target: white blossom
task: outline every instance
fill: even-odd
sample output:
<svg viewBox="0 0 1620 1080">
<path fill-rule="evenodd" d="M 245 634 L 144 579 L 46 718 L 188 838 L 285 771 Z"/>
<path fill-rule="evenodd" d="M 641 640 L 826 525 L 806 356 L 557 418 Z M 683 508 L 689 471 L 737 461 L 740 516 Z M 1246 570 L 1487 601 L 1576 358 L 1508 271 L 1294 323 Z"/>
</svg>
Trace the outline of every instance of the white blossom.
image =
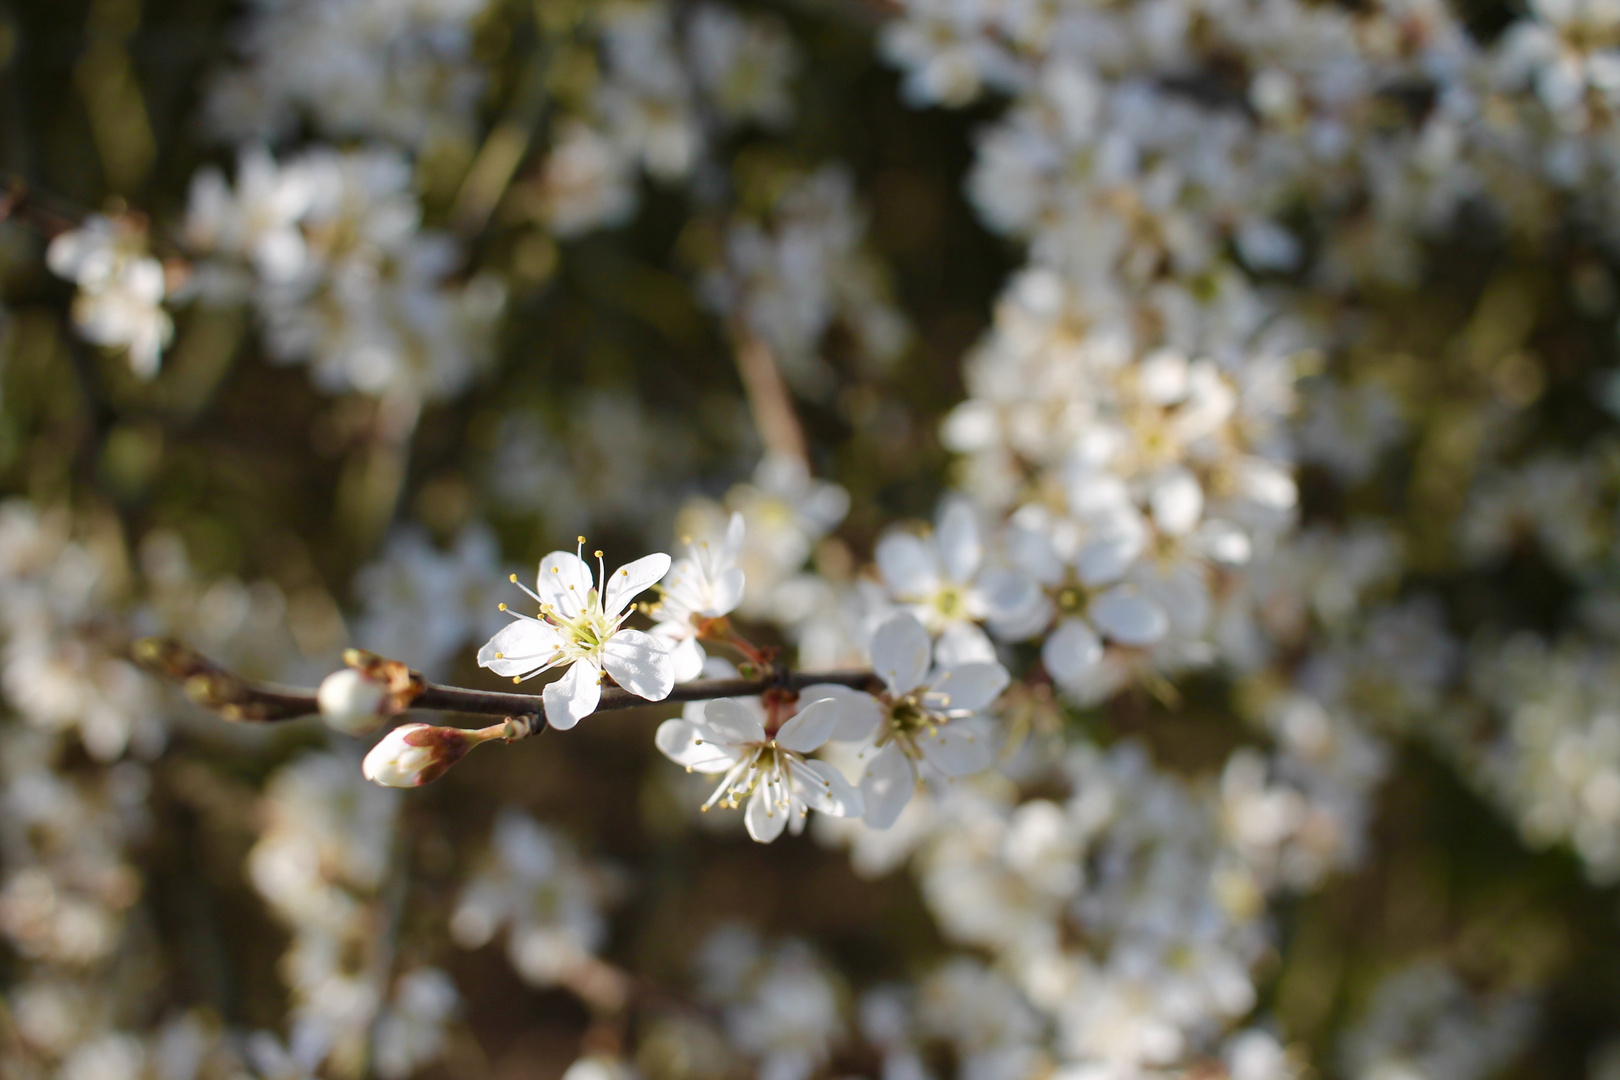
<svg viewBox="0 0 1620 1080">
<path fill-rule="evenodd" d="M 569 729 L 596 710 L 604 677 L 611 677 L 622 687 L 647 700 L 660 700 L 667 696 L 675 683 L 674 662 L 661 638 L 621 626 L 633 611 L 632 600 L 664 577 L 672 564 L 668 554 L 651 554 L 619 568 L 610 578 L 597 551 L 598 571 L 595 582 L 584 558 L 582 536 L 577 553 L 554 551 L 541 560 L 535 591 L 523 588 L 539 607 L 536 617 L 508 611 L 516 620 L 491 638 L 479 651 L 478 664 L 518 682 L 556 667 L 566 667 L 562 678 L 546 686 L 543 696 L 547 722 L 558 729 Z"/>
<path fill-rule="evenodd" d="M 802 833 L 810 808 L 837 817 L 859 817 L 864 810 L 862 796 L 832 765 L 807 758 L 831 739 L 841 723 L 842 704 L 833 698 L 818 696 L 813 688 L 802 695 L 800 709 L 774 732 L 767 731 L 758 702 L 722 698 L 687 706 L 682 719 L 666 720 L 657 731 L 655 743 L 667 757 L 691 771 L 724 775 L 702 809 L 717 805 L 736 808 L 747 802 L 744 818 L 748 833 L 756 842 L 771 843 L 787 828 L 795 835 Z"/>
<path fill-rule="evenodd" d="M 700 676 L 707 655 L 698 640 L 704 622 L 728 616 L 744 599 L 745 573 L 737 564 L 745 536 L 745 520 L 739 512 L 731 514 L 723 540 L 715 547 L 707 539 L 688 543 L 689 555 L 676 561 L 662 583 L 659 600 L 653 609 L 655 624 L 650 633 L 666 641 L 673 662 L 676 682 L 685 682 Z"/>
</svg>

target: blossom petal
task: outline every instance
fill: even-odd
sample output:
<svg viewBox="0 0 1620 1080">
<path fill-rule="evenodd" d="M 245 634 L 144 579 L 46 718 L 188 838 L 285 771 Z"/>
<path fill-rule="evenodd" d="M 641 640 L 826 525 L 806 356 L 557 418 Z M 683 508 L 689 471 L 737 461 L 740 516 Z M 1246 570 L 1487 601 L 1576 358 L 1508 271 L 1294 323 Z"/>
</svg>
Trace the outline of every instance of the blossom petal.
<svg viewBox="0 0 1620 1080">
<path fill-rule="evenodd" d="M 745 825 L 750 837 L 759 843 L 770 843 L 780 836 L 787 824 L 790 808 L 776 806 L 776 784 L 762 782 L 755 789 L 749 799 L 745 812 Z"/>
<path fill-rule="evenodd" d="M 882 704 L 870 694 L 837 684 L 814 684 L 803 689 L 800 694 L 801 700 L 831 699 L 836 702 L 839 714 L 837 724 L 829 737 L 831 741 L 854 742 L 869 739 L 883 719 L 884 711 Z"/>
<path fill-rule="evenodd" d="M 602 665 L 619 685 L 637 696 L 653 701 L 661 700 L 668 696 L 675 683 L 675 665 L 663 641 L 649 634 L 633 630 L 619 630 L 602 647 Z"/>
<path fill-rule="evenodd" d="M 958 622 L 946 626 L 935 645 L 934 652 L 935 661 L 943 667 L 976 662 L 994 662 L 996 658 L 995 647 L 983 630 L 973 623 Z"/>
<path fill-rule="evenodd" d="M 1200 526 L 1194 537 L 1194 548 L 1209 559 L 1229 565 L 1244 565 L 1250 560 L 1252 553 L 1252 543 L 1247 533 L 1236 524 L 1222 519 L 1208 519 Z"/>
<path fill-rule="evenodd" d="M 864 803 L 864 820 L 869 826 L 879 829 L 886 829 L 892 826 L 914 793 L 917 781 L 912 765 L 897 743 L 891 742 L 882 748 L 869 763 L 860 784 L 860 789 Z"/>
<path fill-rule="evenodd" d="M 728 614 L 740 604 L 745 590 L 745 574 L 741 568 L 733 566 L 721 573 L 712 584 L 710 606 L 702 613 L 712 618 L 717 618 Z"/>
<path fill-rule="evenodd" d="M 932 546 L 910 533 L 892 532 L 881 539 L 875 550 L 874 556 L 882 578 L 892 593 L 899 597 L 917 599 L 928 597 L 938 590 L 940 581 L 937 560 Z"/>
<path fill-rule="evenodd" d="M 652 633 L 666 641 L 672 664 L 675 683 L 686 682 L 701 677 L 706 659 L 706 652 L 693 636 L 672 642 L 663 635 L 658 635 L 656 626 Z"/>
<path fill-rule="evenodd" d="M 860 817 L 864 810 L 864 801 L 859 790 L 835 768 L 826 762 L 794 760 L 788 765 L 795 785 L 795 794 L 811 808 L 821 813 L 839 817 Z"/>
<path fill-rule="evenodd" d="M 541 561 L 535 590 L 544 603 L 549 604 L 566 618 L 574 618 L 584 610 L 588 593 L 593 586 L 592 576 L 588 565 L 574 553 L 558 550 L 547 554 Z"/>
<path fill-rule="evenodd" d="M 662 579 L 669 571 L 672 557 L 663 553 L 654 553 L 643 557 L 621 567 L 612 574 L 605 586 L 603 609 L 607 617 L 614 618 L 638 595 Z"/>
<path fill-rule="evenodd" d="M 561 638 L 552 626 L 536 620 L 519 618 L 500 630 L 480 648 L 477 658 L 479 665 L 507 678 L 525 676 L 551 664 L 560 653 Z"/>
<path fill-rule="evenodd" d="M 1024 622 L 1040 604 L 1043 596 L 1039 585 L 1031 576 L 1011 570 L 991 567 L 979 577 L 979 586 L 985 602 L 987 618 L 995 622 Z"/>
<path fill-rule="evenodd" d="M 1196 527 L 1203 513 L 1204 493 L 1197 479 L 1188 469 L 1178 467 L 1165 471 L 1154 483 L 1148 499 L 1155 523 L 1162 532 L 1173 536 L 1185 536 Z"/>
<path fill-rule="evenodd" d="M 1042 661 L 1055 680 L 1065 684 L 1076 680 L 1101 660 L 1103 655 L 1102 645 L 1097 635 L 1083 620 L 1072 618 L 1063 620 L 1046 640 L 1042 648 Z"/>
<path fill-rule="evenodd" d="M 741 552 L 745 531 L 745 519 L 741 513 L 734 511 L 729 519 L 725 536 L 719 554 L 718 566 L 730 566 L 736 562 Z"/>
<path fill-rule="evenodd" d="M 992 730 L 987 722 L 975 719 L 954 720 L 929 734 L 918 738 L 917 742 L 926 763 L 949 777 L 958 777 L 974 774 L 987 768 L 993 759 Z"/>
<path fill-rule="evenodd" d="M 935 544 L 944 576 L 949 581 L 960 583 L 969 581 L 981 562 L 983 551 L 978 525 L 971 506 L 966 500 L 958 498 L 949 502 L 941 514 L 935 537 Z"/>
<path fill-rule="evenodd" d="M 873 669 L 886 683 L 890 692 L 897 695 L 907 694 L 921 684 L 929 668 L 931 653 L 931 644 L 927 631 L 911 613 L 901 612 L 887 619 L 874 632 L 871 647 Z"/>
<path fill-rule="evenodd" d="M 932 682 L 931 691 L 948 696 L 945 707 L 951 710 L 981 711 L 995 701 L 1010 682 L 1010 676 L 1005 666 L 995 662 L 978 662 L 952 666 L 941 671 Z"/>
<path fill-rule="evenodd" d="M 1133 509 L 1112 516 L 1094 532 L 1093 536 L 1081 549 L 1076 559 L 1077 572 L 1084 583 L 1093 586 L 1117 581 L 1125 574 L 1145 549 L 1147 536 L 1145 527 L 1139 514 Z"/>
<path fill-rule="evenodd" d="M 547 721 L 550 726 L 559 730 L 567 730 L 576 725 L 578 721 L 594 712 L 600 700 L 601 689 L 598 669 L 587 660 L 578 660 L 573 663 L 562 678 L 545 686 L 542 695 Z"/>
<path fill-rule="evenodd" d="M 828 741 L 840 720 L 840 705 L 836 699 L 829 697 L 809 701 L 801 706 L 798 712 L 781 727 L 775 739 L 779 746 L 800 753 L 810 753 L 819 748 Z M 801 694 L 801 703 L 807 699 Z"/>
<path fill-rule="evenodd" d="M 676 764 L 701 773 L 716 773 L 725 771 L 735 764 L 739 757 L 727 746 L 704 738 L 698 725 L 683 719 L 671 719 L 663 722 L 655 732 L 655 746 Z"/>
<path fill-rule="evenodd" d="M 765 731 L 759 719 L 740 702 L 729 698 L 721 698 L 707 702 L 704 708 L 702 726 L 708 730 L 709 737 L 718 742 L 740 745 L 763 743 L 766 739 Z"/>
<path fill-rule="evenodd" d="M 1088 607 L 1088 616 L 1106 636 L 1123 644 L 1141 646 L 1153 644 L 1164 637 L 1169 627 L 1168 617 L 1159 606 L 1124 587 L 1117 587 L 1095 598 Z"/>
</svg>

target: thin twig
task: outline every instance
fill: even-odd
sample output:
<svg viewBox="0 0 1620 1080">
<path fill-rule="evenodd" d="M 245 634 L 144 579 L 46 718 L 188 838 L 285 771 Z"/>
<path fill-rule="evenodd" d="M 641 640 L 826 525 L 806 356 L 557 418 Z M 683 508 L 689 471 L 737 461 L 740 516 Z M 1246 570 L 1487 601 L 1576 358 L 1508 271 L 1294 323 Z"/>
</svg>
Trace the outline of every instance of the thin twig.
<svg viewBox="0 0 1620 1080">
<path fill-rule="evenodd" d="M 85 215 L 67 213 L 43 204 L 38 194 L 20 177 L 0 174 L 0 188 L 4 189 L 0 196 L 0 222 L 13 222 L 30 229 L 48 239 L 78 227 Z"/>
<path fill-rule="evenodd" d="M 768 343 L 738 318 L 733 320 L 730 330 L 737 365 L 752 416 L 761 441 L 769 453 L 794 459 L 803 464 L 809 465 L 806 440 L 794 408 L 792 396 L 782 375 L 773 351 Z"/>
<path fill-rule="evenodd" d="M 136 641 L 130 652 L 135 662 L 149 673 L 182 686 L 190 700 L 232 721 L 280 722 L 318 713 L 316 690 L 253 682 L 224 670 L 186 646 L 168 639 L 147 638 Z M 773 689 L 796 692 L 814 684 L 830 683 L 862 690 L 875 684 L 870 671 L 799 672 L 780 669 L 756 678 L 695 680 L 677 685 L 662 702 L 686 702 L 719 698 L 757 696 Z M 428 683 L 410 704 L 413 710 L 496 716 L 545 715 L 542 695 L 491 691 Z M 605 686 L 596 712 L 611 711 L 659 704 L 616 686 Z"/>
</svg>

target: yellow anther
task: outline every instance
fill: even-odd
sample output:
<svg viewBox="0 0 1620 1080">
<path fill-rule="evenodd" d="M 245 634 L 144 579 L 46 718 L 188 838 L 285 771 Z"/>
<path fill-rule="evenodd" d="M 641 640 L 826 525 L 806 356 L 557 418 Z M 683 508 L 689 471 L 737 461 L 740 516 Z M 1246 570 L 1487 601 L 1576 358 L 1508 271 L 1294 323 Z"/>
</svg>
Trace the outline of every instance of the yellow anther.
<svg viewBox="0 0 1620 1080">
<path fill-rule="evenodd" d="M 580 534 L 577 538 L 578 543 L 582 544 L 586 541 L 586 537 Z"/>
<path fill-rule="evenodd" d="M 517 575 L 514 573 L 509 574 L 509 582 L 516 584 L 518 580 Z"/>
<path fill-rule="evenodd" d="M 507 610 L 507 605 L 503 602 L 498 604 L 498 609 L 503 612 Z"/>
<path fill-rule="evenodd" d="M 559 567 L 553 565 L 552 572 L 555 574 L 559 573 L 560 571 Z M 515 574 L 514 579 L 515 581 Z"/>
<path fill-rule="evenodd" d="M 511 681 L 515 684 L 521 683 L 521 678 L 514 676 Z"/>
<path fill-rule="evenodd" d="M 496 652 L 493 656 L 497 659 L 504 659 L 504 653 L 500 652 Z"/>
<path fill-rule="evenodd" d="M 593 556 L 599 558 L 603 557 L 603 550 L 597 550 L 593 552 Z"/>
</svg>

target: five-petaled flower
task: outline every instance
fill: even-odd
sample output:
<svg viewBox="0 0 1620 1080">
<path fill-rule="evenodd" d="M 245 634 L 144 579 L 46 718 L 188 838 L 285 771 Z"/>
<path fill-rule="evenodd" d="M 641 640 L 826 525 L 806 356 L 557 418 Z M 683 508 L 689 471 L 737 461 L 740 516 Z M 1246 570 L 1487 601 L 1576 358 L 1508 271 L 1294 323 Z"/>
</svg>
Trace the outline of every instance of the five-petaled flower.
<svg viewBox="0 0 1620 1080">
<path fill-rule="evenodd" d="M 674 665 L 664 641 L 645 633 L 622 627 L 635 597 L 662 579 L 671 566 L 668 554 L 650 554 L 623 566 L 609 578 L 598 550 L 598 576 L 595 582 L 582 554 L 584 539 L 580 538 L 580 552 L 553 551 L 542 558 L 535 591 L 519 585 L 539 606 L 537 617 L 509 611 L 516 620 L 491 638 L 479 651 L 478 664 L 518 681 L 567 664 L 566 675 L 545 687 L 542 694 L 548 725 L 567 730 L 598 707 L 603 676 L 611 676 L 620 687 L 649 700 L 663 700 L 674 686 Z"/>
<path fill-rule="evenodd" d="M 987 768 L 993 760 L 992 725 L 982 712 L 1000 696 L 1010 680 L 1007 670 L 997 661 L 978 661 L 933 667 L 933 644 L 921 623 L 907 611 L 890 616 L 874 633 L 870 651 L 875 674 L 886 686 L 878 695 L 831 684 L 810 685 L 802 693 L 805 698 L 834 697 L 841 712 L 840 737 L 864 741 L 860 755 L 867 763 L 860 785 L 866 824 L 884 830 L 894 823 L 924 776 L 930 773 L 947 778 L 969 775 Z"/>
<path fill-rule="evenodd" d="M 662 598 L 652 611 L 656 622 L 651 633 L 667 642 L 673 660 L 676 682 L 683 682 L 697 678 L 702 672 L 706 654 L 698 639 L 704 622 L 729 615 L 742 600 L 745 582 L 743 570 L 736 565 L 744 536 L 744 519 L 740 513 L 732 513 L 723 542 L 717 548 L 706 541 L 689 544 L 689 556 L 675 562 L 662 587 Z"/>
<path fill-rule="evenodd" d="M 786 828 L 796 835 L 802 832 L 809 809 L 839 817 L 859 817 L 863 811 L 861 793 L 831 765 L 805 756 L 824 746 L 840 726 L 840 705 L 827 696 L 803 695 L 800 710 L 773 735 L 766 731 L 763 709 L 756 700 L 719 699 L 687 705 L 682 718 L 665 721 L 656 732 L 655 743 L 667 757 L 691 771 L 725 774 L 703 809 L 718 805 L 735 808 L 746 798 L 745 825 L 751 838 L 769 844 Z"/>
</svg>

